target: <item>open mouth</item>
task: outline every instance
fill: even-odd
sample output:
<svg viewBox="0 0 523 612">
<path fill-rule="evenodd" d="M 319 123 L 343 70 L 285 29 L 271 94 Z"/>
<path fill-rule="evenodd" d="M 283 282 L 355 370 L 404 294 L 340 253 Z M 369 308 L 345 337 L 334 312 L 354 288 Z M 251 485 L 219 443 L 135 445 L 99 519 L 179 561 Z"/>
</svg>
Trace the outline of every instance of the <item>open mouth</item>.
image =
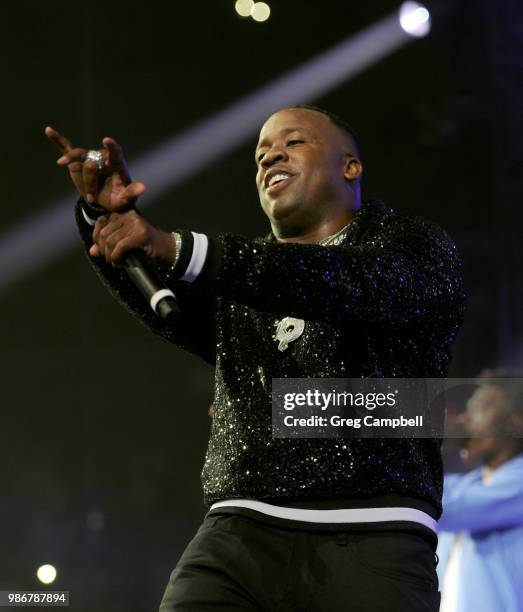
<svg viewBox="0 0 523 612">
<path fill-rule="evenodd" d="M 280 174 L 275 174 L 270 180 L 266 189 L 267 193 L 271 194 L 279 191 L 285 187 L 294 177 L 294 175 Z"/>
</svg>

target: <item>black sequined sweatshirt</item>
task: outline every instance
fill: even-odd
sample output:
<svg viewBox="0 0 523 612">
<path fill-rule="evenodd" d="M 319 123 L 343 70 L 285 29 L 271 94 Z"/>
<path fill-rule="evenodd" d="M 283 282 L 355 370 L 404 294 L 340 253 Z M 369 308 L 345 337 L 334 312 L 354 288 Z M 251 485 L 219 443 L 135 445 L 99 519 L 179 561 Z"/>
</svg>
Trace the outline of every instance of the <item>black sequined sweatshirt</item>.
<svg viewBox="0 0 523 612">
<path fill-rule="evenodd" d="M 175 291 L 183 316 L 177 324 L 169 326 L 158 318 L 125 274 L 102 259 L 88 256 L 98 275 L 116 298 L 152 331 L 215 366 L 215 376 L 212 429 L 202 473 L 205 503 L 234 498 L 250 498 L 277 504 L 344 499 L 343 507 L 402 505 L 425 510 L 438 519 L 441 512 L 442 476 L 440 441 L 433 439 L 271 439 L 271 379 L 289 377 L 446 377 L 453 342 L 463 317 L 464 301 L 460 262 L 454 243 L 437 225 L 418 217 L 401 215 L 378 200 L 365 203 L 353 218 L 340 245 L 280 243 L 271 235 L 254 239 L 227 233 L 210 237 L 183 232 L 182 270 L 157 269 L 166 284 Z M 281 352 L 274 338 L 275 322 L 287 316 L 303 319 L 306 325 L 302 335 Z M 203 236 L 206 244 L 203 268 L 193 281 L 179 280 L 196 246 L 201 250 Z M 78 202 L 76 216 L 86 250 L 92 243 L 92 221 Z"/>
</svg>

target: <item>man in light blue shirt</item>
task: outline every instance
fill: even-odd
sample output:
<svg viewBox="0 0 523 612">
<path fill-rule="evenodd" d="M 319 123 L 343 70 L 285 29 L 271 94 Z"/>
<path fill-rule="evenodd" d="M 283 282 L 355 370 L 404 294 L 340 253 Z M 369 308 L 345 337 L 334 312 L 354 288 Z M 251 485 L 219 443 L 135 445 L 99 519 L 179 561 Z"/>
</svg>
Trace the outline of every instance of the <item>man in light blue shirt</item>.
<svg viewBox="0 0 523 612">
<path fill-rule="evenodd" d="M 440 562 L 438 569 L 442 598 L 440 612 L 523 612 L 523 373 L 496 371 L 483 373 L 479 380 L 480 385 L 469 400 L 462 424 L 469 437 L 461 454 L 466 462 L 481 462 L 481 467 L 466 474 L 450 474 L 445 478 L 442 516 L 439 523 L 440 528 L 438 551 Z"/>
</svg>

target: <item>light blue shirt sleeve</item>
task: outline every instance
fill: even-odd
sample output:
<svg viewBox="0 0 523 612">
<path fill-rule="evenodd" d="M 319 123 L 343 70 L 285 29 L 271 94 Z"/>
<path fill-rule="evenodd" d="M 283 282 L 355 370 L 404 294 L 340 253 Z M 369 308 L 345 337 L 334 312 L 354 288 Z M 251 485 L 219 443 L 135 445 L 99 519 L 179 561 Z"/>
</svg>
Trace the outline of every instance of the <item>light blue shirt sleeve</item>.
<svg viewBox="0 0 523 612">
<path fill-rule="evenodd" d="M 464 475 L 450 475 L 445 478 L 443 501 L 443 514 L 439 521 L 439 530 L 454 532 L 462 531 L 475 532 L 501 529 L 523 524 L 523 456 L 519 455 L 496 470 L 488 482 L 484 482 L 481 477 L 481 470 L 476 470 Z"/>
</svg>

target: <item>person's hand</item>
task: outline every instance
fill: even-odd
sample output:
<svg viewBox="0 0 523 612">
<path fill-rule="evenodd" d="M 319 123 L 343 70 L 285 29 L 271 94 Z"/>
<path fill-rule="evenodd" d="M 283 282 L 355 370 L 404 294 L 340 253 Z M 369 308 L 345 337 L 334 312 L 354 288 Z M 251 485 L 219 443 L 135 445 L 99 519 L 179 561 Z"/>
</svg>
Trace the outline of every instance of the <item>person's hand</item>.
<svg viewBox="0 0 523 612">
<path fill-rule="evenodd" d="M 174 263 L 176 252 L 176 246 L 174 238 L 171 233 L 163 230 L 155 226 L 134 210 L 123 213 L 113 213 L 109 215 L 104 215 L 98 218 L 94 227 L 93 238 L 94 243 L 89 250 L 90 255 L 105 258 L 108 263 L 115 264 L 119 263 L 128 251 L 136 249 L 141 249 L 151 258 L 161 263 L 170 264 Z"/>
<path fill-rule="evenodd" d="M 97 204 L 109 212 L 122 212 L 130 209 L 145 190 L 145 184 L 138 182 L 132 182 L 123 154 L 122 148 L 114 139 L 107 137 L 102 140 L 103 149 L 98 150 L 104 157 L 104 165 L 101 171 L 95 161 L 84 161 L 88 149 L 74 148 L 70 141 L 49 125 L 45 130 L 45 134 L 61 151 L 62 155 L 57 161 L 58 165 L 67 167 L 74 185 L 81 196 L 88 202 Z"/>
</svg>

